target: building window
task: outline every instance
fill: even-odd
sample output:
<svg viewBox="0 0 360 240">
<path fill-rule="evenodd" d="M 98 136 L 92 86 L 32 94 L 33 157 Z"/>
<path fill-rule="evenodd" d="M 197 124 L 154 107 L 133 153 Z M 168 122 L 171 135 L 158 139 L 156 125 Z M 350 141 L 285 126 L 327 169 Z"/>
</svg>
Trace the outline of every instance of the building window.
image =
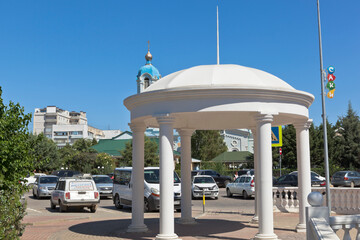
<svg viewBox="0 0 360 240">
<path fill-rule="evenodd" d="M 67 132 L 55 132 L 55 136 L 67 136 L 68 135 Z"/>
</svg>

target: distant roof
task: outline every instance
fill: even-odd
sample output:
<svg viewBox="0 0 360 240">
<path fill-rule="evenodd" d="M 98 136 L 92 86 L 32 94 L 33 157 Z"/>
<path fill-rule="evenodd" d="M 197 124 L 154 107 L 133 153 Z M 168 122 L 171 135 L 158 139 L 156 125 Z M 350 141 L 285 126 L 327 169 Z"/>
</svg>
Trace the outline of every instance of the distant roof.
<svg viewBox="0 0 360 240">
<path fill-rule="evenodd" d="M 126 148 L 126 144 L 132 140 L 133 139 L 100 139 L 98 143 L 95 145 L 91 147 L 100 153 L 106 153 L 112 156 L 121 156 L 120 152 Z M 156 142 L 159 147 L 159 139 L 157 138 L 150 138 L 151 140 Z M 173 151 L 174 155 L 176 155 L 180 156 L 180 153 L 176 151 Z"/>
<path fill-rule="evenodd" d="M 225 152 L 219 155 L 211 160 L 213 162 L 231 162 L 229 163 L 236 162 L 249 162 L 250 156 L 253 154 L 248 151 L 238 151 L 234 152 Z"/>
</svg>

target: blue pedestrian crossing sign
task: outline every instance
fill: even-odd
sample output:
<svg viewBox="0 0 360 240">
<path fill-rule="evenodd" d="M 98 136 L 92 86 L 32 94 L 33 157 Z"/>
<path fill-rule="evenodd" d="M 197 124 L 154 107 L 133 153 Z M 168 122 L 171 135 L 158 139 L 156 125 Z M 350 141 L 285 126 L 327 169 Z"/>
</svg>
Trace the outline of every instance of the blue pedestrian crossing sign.
<svg viewBox="0 0 360 240">
<path fill-rule="evenodd" d="M 278 126 L 274 127 L 271 127 L 271 135 L 272 143 L 272 147 L 281 147 L 282 145 L 282 126 Z"/>
</svg>

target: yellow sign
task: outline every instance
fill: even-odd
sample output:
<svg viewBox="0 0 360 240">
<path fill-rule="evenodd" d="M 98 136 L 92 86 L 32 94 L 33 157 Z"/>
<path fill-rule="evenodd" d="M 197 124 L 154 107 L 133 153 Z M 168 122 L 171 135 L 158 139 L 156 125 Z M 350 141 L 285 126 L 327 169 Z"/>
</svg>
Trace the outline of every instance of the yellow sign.
<svg viewBox="0 0 360 240">
<path fill-rule="evenodd" d="M 282 145 L 282 126 L 278 126 L 274 127 L 271 127 L 271 135 L 272 143 L 272 147 L 281 147 Z"/>
</svg>

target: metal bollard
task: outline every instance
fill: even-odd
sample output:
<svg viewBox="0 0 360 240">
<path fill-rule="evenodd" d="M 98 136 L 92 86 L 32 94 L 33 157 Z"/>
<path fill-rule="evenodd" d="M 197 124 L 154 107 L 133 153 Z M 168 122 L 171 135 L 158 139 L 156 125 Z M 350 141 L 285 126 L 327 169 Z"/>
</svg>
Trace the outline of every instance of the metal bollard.
<svg viewBox="0 0 360 240">
<path fill-rule="evenodd" d="M 205 190 L 203 189 L 202 193 L 203 191 L 203 213 L 205 213 Z"/>
</svg>

